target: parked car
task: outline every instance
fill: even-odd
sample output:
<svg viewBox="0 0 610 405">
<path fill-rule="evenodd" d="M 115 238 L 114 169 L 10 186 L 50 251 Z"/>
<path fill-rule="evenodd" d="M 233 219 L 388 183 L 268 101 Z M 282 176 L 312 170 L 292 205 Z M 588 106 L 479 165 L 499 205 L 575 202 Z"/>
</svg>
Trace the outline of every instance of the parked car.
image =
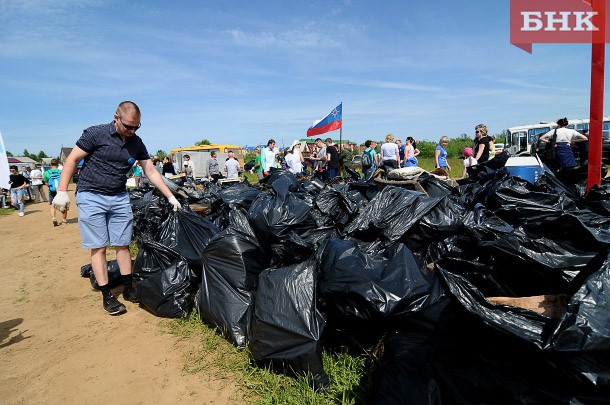
<svg viewBox="0 0 610 405">
<path fill-rule="evenodd" d="M 362 157 L 361 155 L 357 155 L 353 157 L 351 163 L 351 167 L 354 169 L 362 169 Z"/>
<path fill-rule="evenodd" d="M 506 144 L 500 143 L 496 143 L 494 144 L 495 148 L 495 153 L 498 154 L 502 153 L 504 151 L 505 145 Z"/>
</svg>

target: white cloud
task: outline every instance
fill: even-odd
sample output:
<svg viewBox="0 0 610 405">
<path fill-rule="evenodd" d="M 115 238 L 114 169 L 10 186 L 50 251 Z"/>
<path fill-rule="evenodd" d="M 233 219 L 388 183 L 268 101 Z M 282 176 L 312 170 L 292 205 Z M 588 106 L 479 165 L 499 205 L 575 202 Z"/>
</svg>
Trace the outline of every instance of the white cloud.
<svg viewBox="0 0 610 405">
<path fill-rule="evenodd" d="M 231 29 L 222 31 L 231 38 L 233 43 L 240 46 L 253 47 L 270 47 L 291 48 L 289 49 L 300 48 L 322 49 L 339 47 L 340 43 L 334 38 L 322 33 L 309 31 L 305 30 L 301 31 L 296 30 L 280 32 L 263 32 L 249 33 L 239 29 Z"/>
</svg>

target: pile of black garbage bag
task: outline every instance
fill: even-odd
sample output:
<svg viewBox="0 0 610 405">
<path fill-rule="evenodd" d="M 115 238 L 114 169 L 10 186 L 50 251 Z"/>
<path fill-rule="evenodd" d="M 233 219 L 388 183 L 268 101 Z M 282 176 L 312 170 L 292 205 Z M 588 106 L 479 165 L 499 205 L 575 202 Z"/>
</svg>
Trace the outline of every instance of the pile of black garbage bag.
<svg viewBox="0 0 610 405">
<path fill-rule="evenodd" d="M 535 185 L 509 174 L 504 168 L 491 167 L 453 187 L 429 174 L 418 179 L 427 194 L 392 186 L 378 189 L 374 181 L 350 180 L 341 184 L 325 184 L 317 180 L 298 180 L 286 170 L 275 170 L 255 187 L 245 182 L 226 187 L 212 184 L 199 194 L 180 197 L 185 208 L 175 213 L 153 187 L 134 189 L 131 195 L 139 253 L 133 266 L 140 304 L 156 316 L 183 317 L 195 307 L 204 322 L 214 327 L 236 346 L 248 348 L 257 363 L 291 375 L 308 375 L 317 389 L 327 390 L 330 383 L 322 364 L 322 350 L 343 347 L 371 355 L 369 402 L 382 404 L 431 403 L 593 403 L 610 401 L 610 184 L 595 186 L 587 196 L 547 173 Z M 545 295 L 565 296 L 565 308 L 559 316 L 550 316 L 515 306 L 491 303 L 487 297 L 526 297 Z M 188 208 L 194 203 L 208 207 L 204 219 Z"/>
</svg>

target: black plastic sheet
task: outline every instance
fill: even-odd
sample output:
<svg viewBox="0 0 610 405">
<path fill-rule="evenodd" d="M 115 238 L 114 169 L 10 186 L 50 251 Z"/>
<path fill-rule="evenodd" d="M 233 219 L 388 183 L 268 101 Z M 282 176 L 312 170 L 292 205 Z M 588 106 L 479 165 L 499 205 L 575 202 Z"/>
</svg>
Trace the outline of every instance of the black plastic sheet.
<svg viewBox="0 0 610 405">
<path fill-rule="evenodd" d="M 264 364 L 269 364 L 275 369 L 288 374 L 307 375 L 311 377 L 314 389 L 327 390 L 330 384 L 322 363 L 322 346 L 320 341 L 325 324 L 324 316 L 316 309 L 316 299 L 315 260 L 305 262 L 287 267 L 266 270 L 261 273 L 259 288 L 257 293 L 252 331 L 252 339 L 249 347 L 255 360 Z"/>
<path fill-rule="evenodd" d="M 186 316 L 192 308 L 195 285 L 195 276 L 190 268 L 186 259 L 170 248 L 162 244 L 151 241 L 144 241 L 135 260 L 133 270 L 137 296 L 141 305 L 156 316 L 164 317 L 177 318 Z"/>
</svg>

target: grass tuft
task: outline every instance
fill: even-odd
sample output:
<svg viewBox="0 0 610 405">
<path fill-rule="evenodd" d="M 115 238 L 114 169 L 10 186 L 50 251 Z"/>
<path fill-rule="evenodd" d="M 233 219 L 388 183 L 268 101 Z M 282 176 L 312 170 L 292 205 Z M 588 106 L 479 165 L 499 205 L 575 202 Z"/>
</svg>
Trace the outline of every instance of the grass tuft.
<svg viewBox="0 0 610 405">
<path fill-rule="evenodd" d="M 186 319 L 162 320 L 162 330 L 190 343 L 184 366 L 184 371 L 191 374 L 203 373 L 219 380 L 230 379 L 239 385 L 241 397 L 238 401 L 250 404 L 355 404 L 365 402 L 365 389 L 362 385 L 366 364 L 366 356 L 355 357 L 345 352 L 329 353 L 325 351 L 323 355 L 324 368 L 331 382 L 330 392 L 326 393 L 317 392 L 312 388 L 310 379 L 306 377 L 292 378 L 255 365 L 248 350 L 235 347 L 211 328 L 201 322 L 197 314 L 193 313 Z"/>
</svg>

